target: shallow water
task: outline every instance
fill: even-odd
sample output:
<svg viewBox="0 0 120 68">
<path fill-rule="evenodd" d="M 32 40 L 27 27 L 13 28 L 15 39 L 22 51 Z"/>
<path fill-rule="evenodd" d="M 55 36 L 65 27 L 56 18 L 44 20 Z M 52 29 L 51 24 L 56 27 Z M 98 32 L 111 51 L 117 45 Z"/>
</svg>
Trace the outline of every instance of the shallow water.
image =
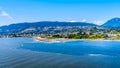
<svg viewBox="0 0 120 68">
<path fill-rule="evenodd" d="M 9 38 L 3 39 L 5 38 L 1 39 L 0 40 L 0 68 L 120 68 L 120 42 L 118 41 L 76 41 L 70 42 L 52 43 L 47 43 L 37 42 L 32 39 L 28 38 Z"/>
</svg>

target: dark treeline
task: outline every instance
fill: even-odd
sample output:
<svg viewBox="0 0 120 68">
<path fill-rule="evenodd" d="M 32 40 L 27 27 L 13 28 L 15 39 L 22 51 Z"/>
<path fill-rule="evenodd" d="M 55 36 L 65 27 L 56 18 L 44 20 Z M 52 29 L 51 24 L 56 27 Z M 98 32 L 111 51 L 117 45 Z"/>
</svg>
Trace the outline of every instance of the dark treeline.
<svg viewBox="0 0 120 68">
<path fill-rule="evenodd" d="M 107 34 L 70 34 L 66 36 L 55 35 L 51 36 L 48 36 L 48 38 L 63 38 L 76 39 L 106 39 L 108 37 Z"/>
</svg>

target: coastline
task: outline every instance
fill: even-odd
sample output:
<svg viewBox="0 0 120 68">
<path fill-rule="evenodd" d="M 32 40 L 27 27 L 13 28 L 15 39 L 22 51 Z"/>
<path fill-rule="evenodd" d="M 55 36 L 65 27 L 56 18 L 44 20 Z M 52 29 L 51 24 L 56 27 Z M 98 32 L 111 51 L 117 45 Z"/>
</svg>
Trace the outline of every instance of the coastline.
<svg viewBox="0 0 120 68">
<path fill-rule="evenodd" d="M 39 42 L 51 43 L 55 43 L 59 42 L 57 43 L 61 42 L 65 42 L 78 41 L 120 41 L 120 40 L 116 40 L 104 39 L 74 39 L 62 38 L 56 38 L 52 39 L 46 38 L 36 37 L 34 37 L 32 38 Z"/>
<path fill-rule="evenodd" d="M 114 40 L 110 39 L 76 39 L 62 38 L 55 38 L 51 39 L 47 38 L 35 37 L 30 38 L 32 39 L 39 42 L 52 43 L 57 42 L 55 43 L 59 42 L 57 43 L 61 42 L 65 42 L 78 41 L 120 41 L 119 39 L 112 39 Z M 13 38 L 29 38 L 27 37 L 5 37 L 3 38 L 4 37 L 0 38 L 0 39 L 4 39 L 4 38 L 8 39 Z"/>
</svg>

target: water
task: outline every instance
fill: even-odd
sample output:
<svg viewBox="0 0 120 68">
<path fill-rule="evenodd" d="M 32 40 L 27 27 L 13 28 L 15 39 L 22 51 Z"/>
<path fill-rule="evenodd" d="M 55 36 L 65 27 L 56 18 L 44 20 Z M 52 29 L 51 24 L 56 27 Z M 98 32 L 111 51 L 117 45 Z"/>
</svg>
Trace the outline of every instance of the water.
<svg viewBox="0 0 120 68">
<path fill-rule="evenodd" d="M 120 68 L 120 41 L 76 41 L 70 42 L 52 43 L 48 43 L 36 42 L 35 40 L 28 38 L 8 38 L 4 39 L 0 39 L 0 68 Z"/>
</svg>

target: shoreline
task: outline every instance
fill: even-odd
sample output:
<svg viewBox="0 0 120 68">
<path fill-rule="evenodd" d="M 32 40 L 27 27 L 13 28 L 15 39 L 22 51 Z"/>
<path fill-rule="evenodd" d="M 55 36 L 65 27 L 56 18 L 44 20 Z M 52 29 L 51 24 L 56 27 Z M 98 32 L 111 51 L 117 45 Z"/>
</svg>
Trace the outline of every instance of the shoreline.
<svg viewBox="0 0 120 68">
<path fill-rule="evenodd" d="M 32 38 L 39 42 L 52 43 L 53 43 L 57 42 L 55 43 L 60 42 L 65 42 L 78 41 L 120 41 L 120 40 L 111 40 L 107 39 L 109 40 L 105 39 L 74 39 L 62 38 L 56 38 L 52 39 L 46 38 L 36 37 Z"/>
<path fill-rule="evenodd" d="M 107 41 L 105 42 L 110 41 L 120 41 L 118 38 L 118 40 L 106 39 L 76 39 L 62 38 L 55 38 L 51 39 L 47 38 L 35 37 L 31 37 L 33 38 L 29 38 L 39 42 L 50 43 L 58 43 L 65 42 L 78 41 L 90 41 L 94 42 L 101 41 Z M 27 37 L 14 37 L 12 37 L 17 39 L 18 38 L 26 38 L 27 40 Z M 7 39 L 11 39 L 8 37 L 7 36 L 6 39 Z M 5 39 L 4 38 L 0 38 L 1 39 Z M 41 39 L 40 40 L 40 38 L 41 38 Z"/>
<path fill-rule="evenodd" d="M 120 41 L 120 40 L 116 40 L 106 39 L 74 39 L 62 38 L 57 38 L 51 39 L 45 38 L 45 40 L 35 39 L 39 37 L 33 37 L 29 39 L 33 39 L 40 42 L 56 42 L 54 41 L 59 42 L 63 42 L 76 41 Z M 5 39 L 10 39 L 11 37 L 4 37 L 4 38 L 0 38 L 0 39 L 4 39 L 7 38 Z M 13 38 L 28 38 L 26 37 L 12 37 Z M 43 39 L 44 39 L 44 38 L 43 37 Z"/>
</svg>

